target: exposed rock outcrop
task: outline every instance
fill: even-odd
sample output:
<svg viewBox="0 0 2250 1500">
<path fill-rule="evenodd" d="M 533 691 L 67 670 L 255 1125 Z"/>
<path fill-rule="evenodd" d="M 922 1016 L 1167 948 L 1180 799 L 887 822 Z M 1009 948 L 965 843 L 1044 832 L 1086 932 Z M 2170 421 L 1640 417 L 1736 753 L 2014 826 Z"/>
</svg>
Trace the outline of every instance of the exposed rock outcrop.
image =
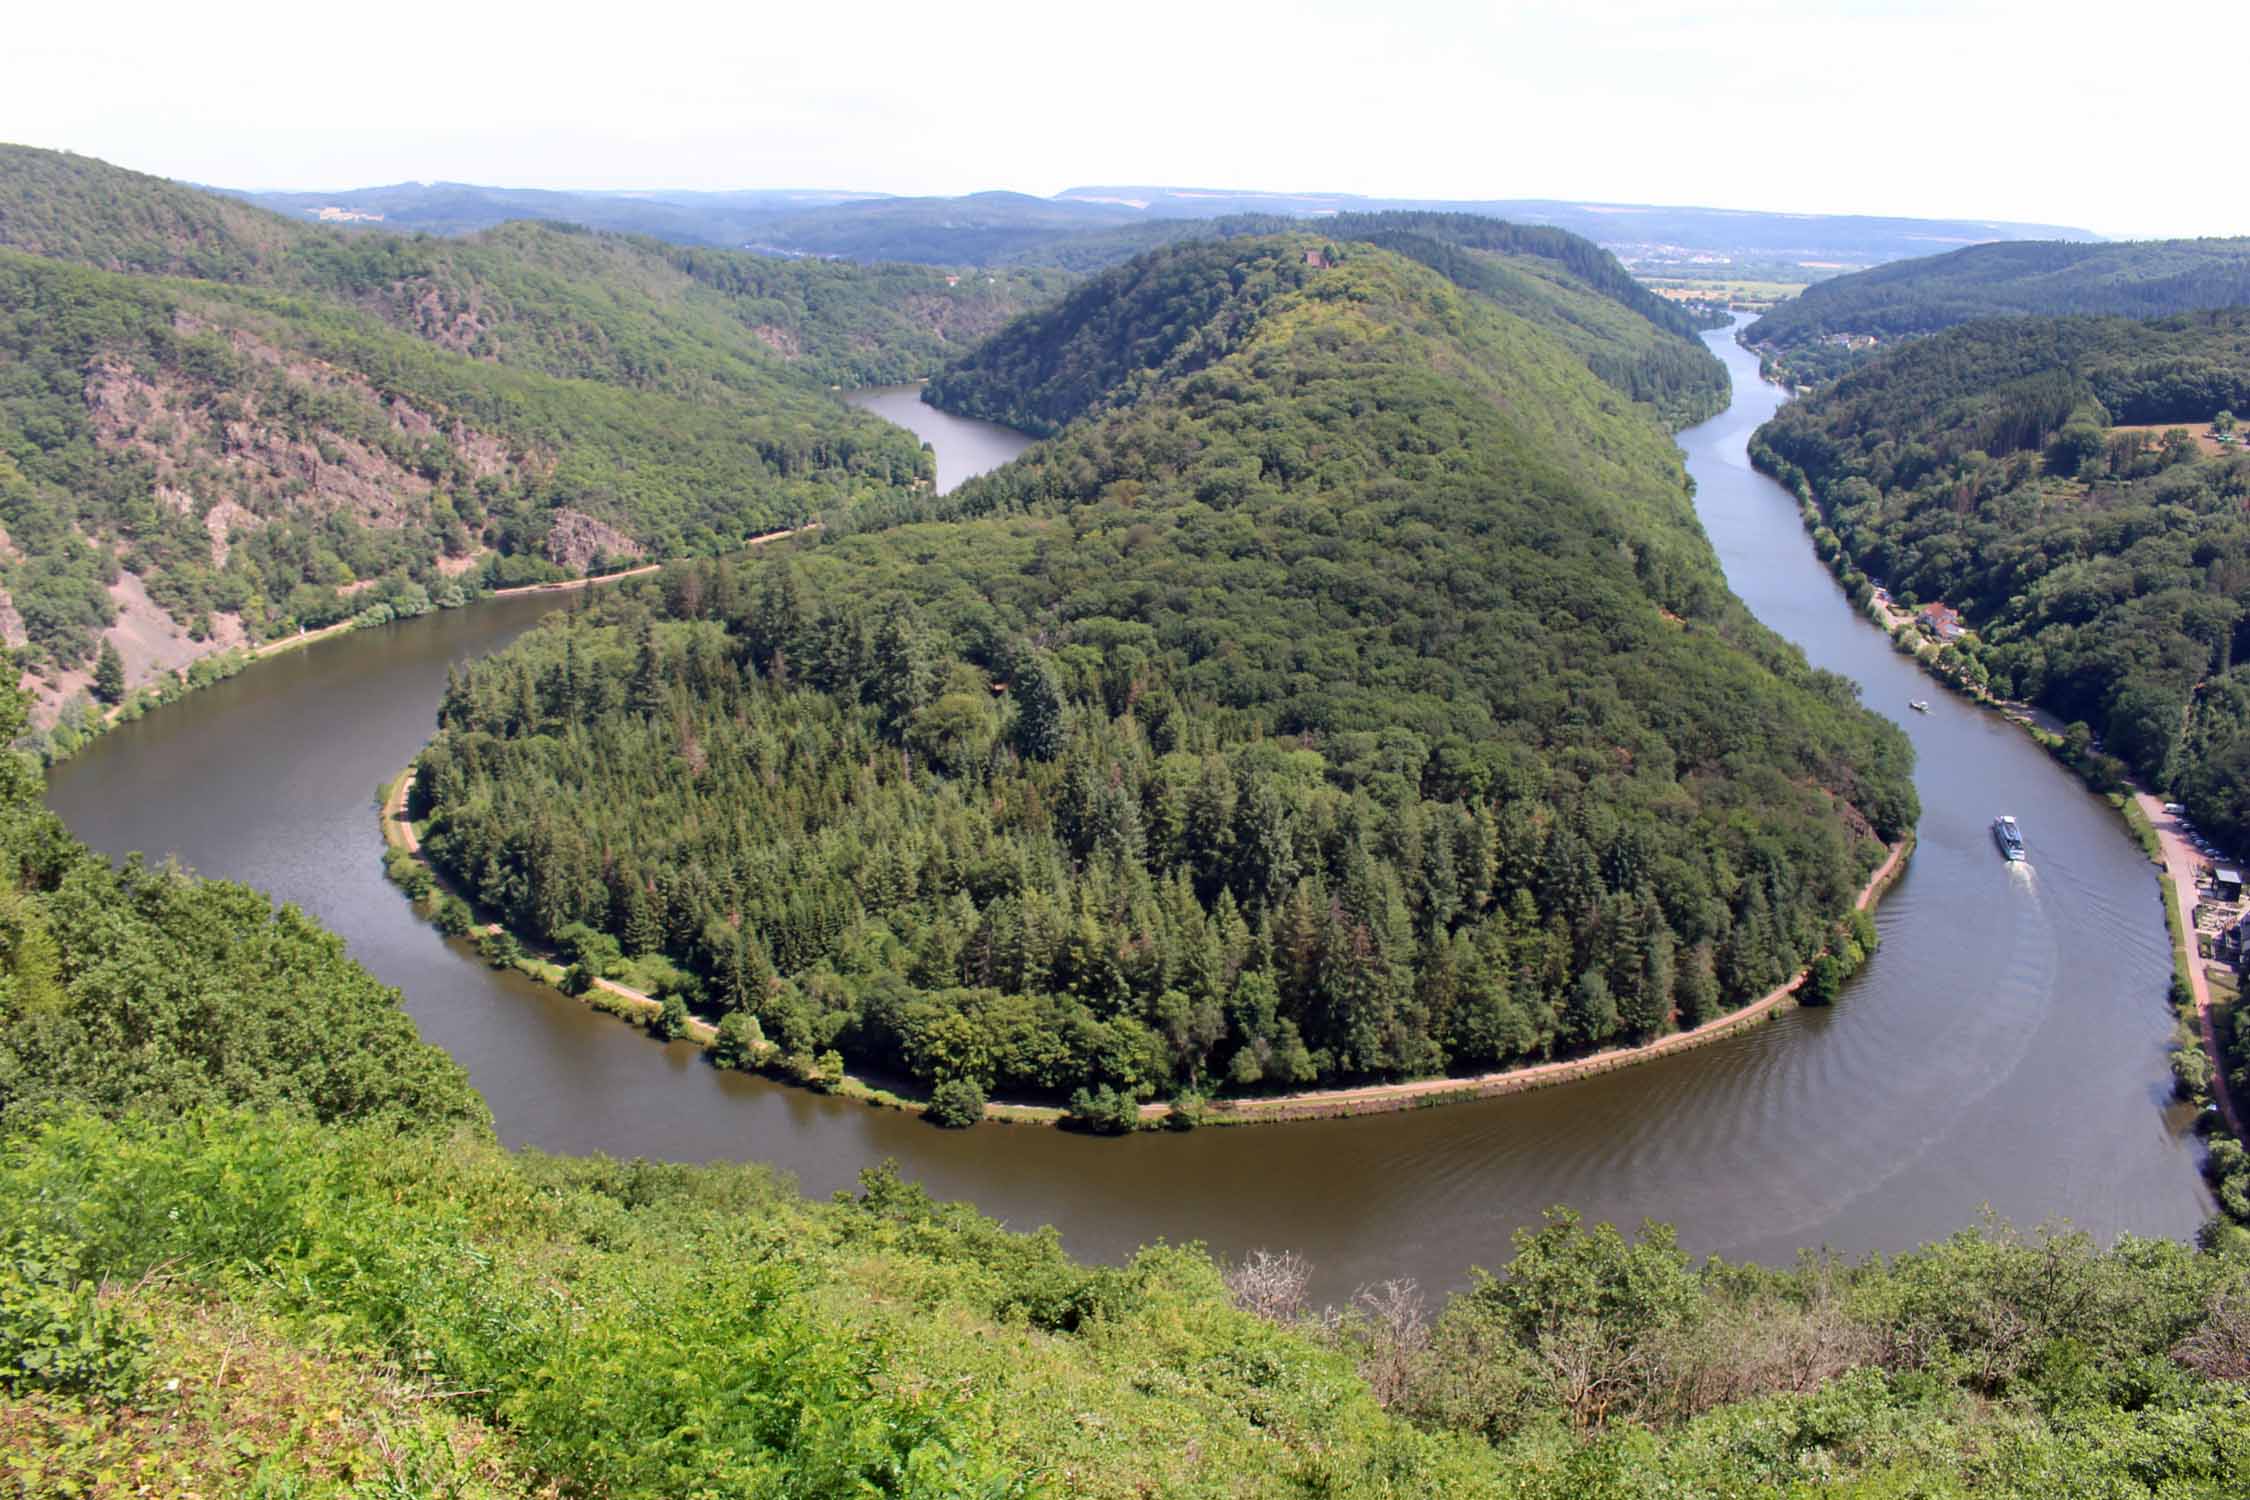
<svg viewBox="0 0 2250 1500">
<path fill-rule="evenodd" d="M 612 557 L 641 557 L 645 551 L 642 545 L 620 530 L 574 508 L 562 507 L 554 511 L 552 528 L 546 543 L 547 556 L 554 562 L 577 572 L 582 572 L 604 555 Z"/>
</svg>

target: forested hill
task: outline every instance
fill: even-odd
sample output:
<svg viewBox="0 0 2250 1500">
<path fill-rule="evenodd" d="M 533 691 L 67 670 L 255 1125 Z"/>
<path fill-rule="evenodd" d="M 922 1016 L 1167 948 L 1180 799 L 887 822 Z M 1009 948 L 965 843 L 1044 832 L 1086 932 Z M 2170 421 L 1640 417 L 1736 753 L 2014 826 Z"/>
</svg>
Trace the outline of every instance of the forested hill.
<svg viewBox="0 0 2250 1500">
<path fill-rule="evenodd" d="M 1824 341 L 1875 339 L 1884 343 L 1934 332 L 1979 318 L 2009 315 L 2116 315 L 2147 318 L 2198 310 L 2250 305 L 2250 237 L 2092 244 L 2060 241 L 2000 242 L 1891 264 L 1817 283 L 1749 325 L 1746 341 L 1773 348 L 1800 370 L 1832 374 L 1849 365 L 1849 354 L 1840 350 L 1823 361 L 1810 351 Z"/>
<path fill-rule="evenodd" d="M 2178 792 L 2197 819 L 2239 841 L 2250 834 L 2250 571 L 2250 455 L 2215 438 L 2250 408 L 2250 309 L 2155 320 L 2018 318 L 1976 322 L 1900 347 L 1780 414 L 1758 433 L 1754 456 L 1807 489 L 1826 522 L 1821 546 L 1851 583 L 1878 577 L 1906 602 L 1946 601 L 1974 628 L 1943 660 L 1950 669 L 2075 722 L 2081 755 L 2095 738 L 2152 785 Z"/>
<path fill-rule="evenodd" d="M 410 334 L 455 351 L 552 374 L 661 388 L 725 385 L 755 390 L 784 365 L 823 384 L 881 384 L 926 376 L 1022 310 L 1059 294 L 1069 278 L 1052 272 L 953 273 L 920 264 L 855 265 L 764 257 L 552 223 L 510 222 L 457 238 L 313 225 L 89 158 L 0 144 L 0 246 L 102 270 L 184 277 L 349 303 Z"/>
<path fill-rule="evenodd" d="M 1699 341 L 1697 322 L 1679 307 L 1645 289 L 1601 246 L 1559 229 L 1515 225 L 1474 214 L 1400 213 L 1334 215 L 1316 225 L 1324 253 L 1340 244 L 1371 243 L 1414 260 L 1558 336 L 1604 381 L 1649 406 L 1674 429 L 1723 411 L 1730 396 L 1724 368 Z M 1168 320 L 1150 309 L 1109 307 L 1121 284 L 1114 277 L 1082 290 L 1072 305 L 1020 326 L 1012 336 L 1018 345 L 1053 338 L 1052 329 L 1121 324 L 1148 325 L 1158 337 Z M 994 359 L 1021 359 L 1022 352 L 995 344 L 931 385 L 930 400 L 989 416 L 1004 406 L 976 389 L 981 370 Z M 1303 224 L 1277 216 L 1241 216 L 1180 225 L 1182 241 L 1307 232 Z M 1054 414 L 1041 409 L 1056 393 L 1040 392 L 1015 409 L 1031 432 L 1054 431 Z M 1100 368 L 1071 371 L 1063 378 L 1104 391 L 1117 384 L 1121 371 Z M 1149 230 L 1118 231 L 1119 250 L 1141 249 Z"/>
<path fill-rule="evenodd" d="M 533 581 L 633 558 L 726 549 L 829 508 L 905 492 L 929 467 L 916 439 L 837 400 L 827 387 L 918 377 L 1061 285 L 1058 275 L 949 276 L 932 268 L 789 262 L 520 223 L 460 241 L 319 229 L 77 156 L 0 147 L 0 637 L 25 648 L 49 719 L 93 682 L 100 641 L 118 649 L 128 687 L 212 650 L 380 610 L 411 612 L 487 585 Z"/>
<path fill-rule="evenodd" d="M 474 666 L 449 692 L 417 783 L 432 855 L 531 936 L 564 944 L 589 971 L 660 958 L 661 985 L 812 1068 L 823 1051 L 930 1083 L 1069 1101 L 1090 1124 L 1114 1125 L 1146 1097 L 1479 1068 L 1657 1035 L 1757 997 L 1833 941 L 1859 882 L 1916 814 L 1905 739 L 1753 621 L 1727 591 L 1663 431 L 1547 334 L 1394 253 L 1348 246 L 1330 267 L 1305 261 L 1325 241 L 1297 235 L 1167 250 L 1110 276 L 1075 328 L 1042 315 L 997 341 L 1011 358 L 973 371 L 997 409 L 1062 425 L 1058 436 L 927 510 L 951 523 L 905 525 L 727 571 L 674 572 L 650 621 L 630 593 Z"/>
</svg>

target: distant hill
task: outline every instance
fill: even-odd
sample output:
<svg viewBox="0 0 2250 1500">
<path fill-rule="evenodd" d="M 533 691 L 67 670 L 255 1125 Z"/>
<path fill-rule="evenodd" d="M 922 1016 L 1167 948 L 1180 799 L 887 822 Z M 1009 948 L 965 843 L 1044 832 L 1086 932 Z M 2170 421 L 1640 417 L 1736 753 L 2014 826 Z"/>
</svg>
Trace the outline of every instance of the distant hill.
<svg viewBox="0 0 2250 1500">
<path fill-rule="evenodd" d="M 1397 252 L 1559 337 L 1605 382 L 1653 408 L 1674 429 L 1724 410 L 1729 394 L 1724 370 L 1699 341 L 1697 321 L 1685 309 L 1645 289 L 1609 252 L 1573 233 L 1545 226 L 1521 226 L 1471 214 L 1390 212 L 1334 215 L 1311 225 L 1279 215 L 1243 215 L 1200 221 L 1159 221 L 1158 226 L 1190 231 L 1186 239 L 1218 239 L 1315 230 L 1339 243 L 1369 243 Z M 1038 405 L 988 415 L 1032 431 L 1053 430 L 1055 415 Z M 1100 237 L 1122 248 L 1134 233 L 1126 229 Z M 932 390 L 942 400 L 943 379 Z"/>
<path fill-rule="evenodd" d="M 477 586 L 561 576 L 612 559 L 726 549 L 757 533 L 915 483 L 929 462 L 916 439 L 835 399 L 827 387 L 918 378 L 1064 284 L 1053 272 L 950 275 L 927 267 L 790 261 L 543 224 L 512 223 L 460 238 L 362 233 L 291 222 L 254 206 L 63 153 L 0 146 L 0 634 L 38 668 L 42 718 L 89 684 L 99 640 L 118 647 L 131 684 L 223 646 L 328 623 L 373 608 L 419 609 Z"/>
<path fill-rule="evenodd" d="M 2086 229 L 2001 221 L 1894 218 L 1522 199 L 1462 200 L 1138 186 L 1077 187 L 1049 198 L 990 191 L 955 197 L 907 197 L 825 190 L 548 192 L 441 183 L 331 191 L 233 195 L 304 220 L 327 214 L 338 220 L 454 235 L 528 216 L 695 243 L 864 259 L 896 259 L 948 265 L 1015 262 L 1095 270 L 1172 240 L 1202 237 L 1209 221 L 1251 214 L 1301 219 L 1374 212 L 1451 212 L 1564 229 L 1653 265 L 1716 256 L 1745 260 L 1808 263 L 1822 271 L 1867 266 L 1954 246 L 2022 239 L 2096 240 Z"/>
<path fill-rule="evenodd" d="M 463 234 L 521 218 L 565 222 L 607 231 L 650 235 L 675 242 L 739 246 L 776 220 L 870 196 L 843 192 L 779 190 L 712 192 L 559 191 L 492 187 L 449 182 L 409 183 L 338 191 L 248 192 L 223 188 L 205 189 L 303 221 L 362 226 L 378 224 L 394 231 Z"/>
<path fill-rule="evenodd" d="M 2117 315 L 2143 318 L 2250 304 L 2250 237 L 2093 244 L 2041 241 L 1979 245 L 1952 253 L 1899 262 L 1822 282 L 1762 317 L 1746 331 L 1748 341 L 1769 347 L 1803 379 L 1831 376 L 1852 361 L 1852 345 L 1880 344 L 1939 331 L 1980 318 L 2007 315 Z M 1824 342 L 1832 352 L 1811 353 Z"/>
<path fill-rule="evenodd" d="M 2090 231 L 2071 227 L 1982 220 L 1944 220 L 1527 199 L 1469 200 L 1382 198 L 1345 194 L 1238 192 L 1203 189 L 1131 186 L 1070 188 L 1057 196 L 1064 201 L 1137 207 L 1154 217 L 1191 218 L 1274 212 L 1297 217 L 1403 210 L 1459 212 L 1565 229 L 1608 246 L 1668 246 L 1681 250 L 1871 263 L 1928 253 L 1939 246 L 2026 239 L 2097 240 Z"/>
<path fill-rule="evenodd" d="M 1136 210 L 999 192 L 932 198 L 812 191 L 766 190 L 731 192 L 553 192 L 444 183 L 410 184 L 330 192 L 246 193 L 223 189 L 209 190 L 308 222 L 452 235 L 486 229 L 511 220 L 536 219 L 654 237 L 677 243 L 867 261 L 893 260 L 954 266 L 991 264 L 1084 234 L 1149 218 Z"/>
</svg>

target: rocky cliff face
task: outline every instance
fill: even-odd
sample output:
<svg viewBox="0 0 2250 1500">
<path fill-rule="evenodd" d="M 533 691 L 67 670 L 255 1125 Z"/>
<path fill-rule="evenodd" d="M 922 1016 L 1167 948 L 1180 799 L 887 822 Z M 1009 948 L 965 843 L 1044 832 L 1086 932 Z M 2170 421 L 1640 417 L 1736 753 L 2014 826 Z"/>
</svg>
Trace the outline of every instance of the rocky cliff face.
<svg viewBox="0 0 2250 1500">
<path fill-rule="evenodd" d="M 546 554 L 553 562 L 574 572 L 583 572 L 605 558 L 637 558 L 644 555 L 646 549 L 624 532 L 580 511 L 561 506 L 553 512 L 553 525 L 546 544 Z"/>
</svg>

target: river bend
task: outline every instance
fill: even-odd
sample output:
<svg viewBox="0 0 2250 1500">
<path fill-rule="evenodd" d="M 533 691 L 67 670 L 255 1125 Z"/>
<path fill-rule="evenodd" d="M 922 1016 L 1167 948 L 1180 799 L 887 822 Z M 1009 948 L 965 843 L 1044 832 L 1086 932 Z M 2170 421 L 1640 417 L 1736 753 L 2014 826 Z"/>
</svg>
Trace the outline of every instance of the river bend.
<svg viewBox="0 0 2250 1500">
<path fill-rule="evenodd" d="M 267 888 L 340 932 L 355 957 L 402 993 L 423 1034 L 465 1064 L 508 1142 L 554 1151 L 771 1162 L 823 1194 L 887 1157 L 942 1196 L 966 1198 L 1017 1226 L 1055 1223 L 1074 1252 L 1111 1260 L 1155 1239 L 1204 1241 L 1223 1255 L 1286 1246 L 1312 1259 L 1322 1297 L 1398 1274 L 1444 1288 L 1506 1258 L 1509 1234 L 1558 1202 L 1619 1222 L 1671 1219 L 1689 1250 L 1784 1261 L 1801 1245 L 1895 1251 L 1960 1228 L 1987 1206 L 2023 1224 L 2063 1216 L 2096 1233 L 2190 1234 L 2209 1210 L 2184 1112 L 2168 1103 L 2167 941 L 2152 872 L 2111 813 L 2018 732 L 1940 692 L 1855 613 L 1813 553 L 1788 495 L 1748 468 L 1746 438 L 1781 399 L 1724 330 L 1708 337 L 1735 377 L 1733 409 L 1682 435 L 1702 517 L 1734 588 L 1766 623 L 1860 685 L 1869 705 L 1903 723 L 1920 752 L 1921 840 L 1908 874 L 1879 909 L 1883 947 L 1832 1010 L 1801 1011 L 1702 1049 L 1544 1092 L 1392 1116 L 1099 1141 L 1026 1126 L 943 1133 L 910 1118 L 710 1068 L 686 1044 L 662 1045 L 551 991 L 490 968 L 419 920 L 382 877 L 373 798 L 427 737 L 449 664 L 499 647 L 561 601 L 518 597 L 348 635 L 275 659 L 114 732 L 53 773 L 49 800 L 82 838 L 114 855 L 136 849 Z M 1018 451 L 1021 437 L 952 419 L 892 390 L 862 398 L 934 444 L 943 488 Z M 1997 860 L 1985 829 L 2000 810 L 2024 820 L 2034 857 L 2027 873 Z"/>
</svg>

